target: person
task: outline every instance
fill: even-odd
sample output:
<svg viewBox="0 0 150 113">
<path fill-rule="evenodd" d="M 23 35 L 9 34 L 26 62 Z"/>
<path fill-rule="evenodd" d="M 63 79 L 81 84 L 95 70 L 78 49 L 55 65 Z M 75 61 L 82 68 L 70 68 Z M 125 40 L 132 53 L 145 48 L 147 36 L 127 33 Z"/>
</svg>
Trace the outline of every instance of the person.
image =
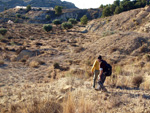
<svg viewBox="0 0 150 113">
<path fill-rule="evenodd" d="M 98 78 L 99 76 L 98 82 L 98 86 L 96 90 L 100 90 L 107 91 L 103 84 L 104 84 L 106 77 L 107 69 L 107 65 L 106 67 L 107 63 L 104 59 L 103 61 L 101 54 L 98 58 L 99 64 L 100 64 L 99 69 L 100 70 L 99 74 Z"/>
<path fill-rule="evenodd" d="M 94 73 L 93 82 L 93 88 L 95 88 L 95 83 L 99 74 L 99 65 L 100 67 L 99 61 L 99 57 L 94 61 L 91 71 L 93 75 Z"/>
</svg>

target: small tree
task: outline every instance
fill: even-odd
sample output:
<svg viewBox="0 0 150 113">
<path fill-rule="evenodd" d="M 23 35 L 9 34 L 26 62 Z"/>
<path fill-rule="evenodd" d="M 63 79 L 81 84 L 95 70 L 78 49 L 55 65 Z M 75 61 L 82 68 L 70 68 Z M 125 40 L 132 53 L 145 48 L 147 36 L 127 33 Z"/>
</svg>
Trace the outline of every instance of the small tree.
<svg viewBox="0 0 150 113">
<path fill-rule="evenodd" d="M 31 9 L 31 5 L 27 5 L 26 7 L 26 11 L 30 11 Z"/>
<path fill-rule="evenodd" d="M 0 33 L 1 35 L 5 35 L 7 33 L 7 29 L 3 28 L 0 28 Z"/>
<path fill-rule="evenodd" d="M 103 18 L 104 17 L 109 16 L 111 16 L 111 14 L 112 14 L 109 6 L 105 7 L 102 13 Z"/>
<path fill-rule="evenodd" d="M 67 29 L 67 30 L 72 28 L 74 26 L 69 22 L 63 22 L 65 23 L 61 23 L 63 24 L 61 25 L 63 29 Z"/>
<path fill-rule="evenodd" d="M 62 13 L 62 7 L 60 6 L 55 6 L 54 10 L 55 8 L 55 14 L 57 15 L 61 15 Z"/>
<path fill-rule="evenodd" d="M 60 19 L 56 19 L 52 22 L 54 23 L 52 24 L 59 25 L 62 23 Z"/>
<path fill-rule="evenodd" d="M 44 24 L 46 25 L 43 25 L 43 29 L 47 32 L 48 32 L 52 30 L 52 25 L 48 24 Z"/>
<path fill-rule="evenodd" d="M 45 19 L 46 17 L 46 20 L 50 20 L 50 15 L 46 15 Z"/>
<path fill-rule="evenodd" d="M 114 14 L 118 14 L 122 12 L 122 8 L 119 6 L 117 6 L 114 12 Z"/>
<path fill-rule="evenodd" d="M 76 23 L 77 25 L 77 20 L 72 18 L 71 18 L 67 21 L 75 25 Z"/>
<path fill-rule="evenodd" d="M 80 19 L 81 23 L 81 24 L 86 25 L 88 21 L 88 19 L 86 15 L 85 15 Z"/>
</svg>

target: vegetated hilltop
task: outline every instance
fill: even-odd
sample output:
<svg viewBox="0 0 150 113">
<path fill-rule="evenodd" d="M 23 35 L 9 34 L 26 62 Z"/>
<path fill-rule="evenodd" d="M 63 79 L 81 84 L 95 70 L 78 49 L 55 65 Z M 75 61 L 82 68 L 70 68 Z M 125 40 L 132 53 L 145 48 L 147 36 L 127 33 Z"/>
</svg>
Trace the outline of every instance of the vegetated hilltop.
<svg viewBox="0 0 150 113">
<path fill-rule="evenodd" d="M 31 6 L 36 7 L 53 7 L 53 8 L 57 5 L 62 6 L 66 8 L 77 8 L 74 4 L 69 2 L 63 1 L 63 2 L 60 0 L 0 0 L 0 7 L 1 5 L 0 9 L 0 13 L 2 10 L 3 12 L 5 8 L 7 9 L 16 7 L 17 6 L 26 6 L 30 4 Z"/>
<path fill-rule="evenodd" d="M 71 30 L 63 30 L 59 25 L 57 26 L 53 25 L 53 30 L 49 32 L 44 31 L 41 24 L 17 24 L 19 23 L 9 24 L 5 23 L 0 25 L 2 27 L 7 29 L 6 35 L 0 35 L 0 60 L 0 75 L 1 79 L 0 88 L 0 112 L 41 112 L 49 112 L 54 113 L 58 112 L 70 113 L 69 109 L 73 113 L 84 113 L 115 112 L 149 112 L 150 86 L 149 82 L 150 78 L 149 64 L 150 58 L 150 50 L 149 43 L 150 45 L 149 22 L 149 5 L 148 7 L 133 10 L 109 17 L 97 19 L 90 21 L 86 27 L 86 28 L 76 24 Z M 97 92 L 91 88 L 93 79 L 90 71 L 92 64 L 100 53 L 113 67 L 113 73 L 111 77 L 107 77 L 105 84 L 104 84 L 109 92 Z M 81 30 L 89 30 L 86 34 Z"/>
<path fill-rule="evenodd" d="M 67 21 L 70 18 L 74 18 L 78 20 L 79 22 L 80 20 L 80 19 L 83 15 L 87 15 L 88 19 L 90 20 L 95 19 L 101 17 L 102 13 L 103 12 L 99 9 L 64 9 L 62 10 L 62 14 L 60 15 L 56 15 L 54 10 L 48 10 L 50 11 L 44 10 L 31 10 L 27 12 L 26 9 L 22 9 L 12 8 L 14 9 L 10 9 L 0 13 L 0 20 L 1 24 L 3 22 L 8 22 L 6 21 L 10 20 L 16 23 L 48 23 L 52 22 L 55 19 L 59 19 L 63 21 Z M 48 14 L 50 18 L 48 20 L 46 17 Z"/>
</svg>

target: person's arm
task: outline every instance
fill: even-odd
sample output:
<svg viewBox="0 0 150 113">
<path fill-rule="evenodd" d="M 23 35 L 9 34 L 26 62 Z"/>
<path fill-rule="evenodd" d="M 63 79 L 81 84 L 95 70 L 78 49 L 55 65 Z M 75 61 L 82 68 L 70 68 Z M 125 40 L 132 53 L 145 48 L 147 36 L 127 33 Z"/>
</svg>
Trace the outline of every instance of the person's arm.
<svg viewBox="0 0 150 113">
<path fill-rule="evenodd" d="M 95 67 L 96 63 L 96 59 L 92 67 L 91 71 L 93 74 Z"/>
</svg>

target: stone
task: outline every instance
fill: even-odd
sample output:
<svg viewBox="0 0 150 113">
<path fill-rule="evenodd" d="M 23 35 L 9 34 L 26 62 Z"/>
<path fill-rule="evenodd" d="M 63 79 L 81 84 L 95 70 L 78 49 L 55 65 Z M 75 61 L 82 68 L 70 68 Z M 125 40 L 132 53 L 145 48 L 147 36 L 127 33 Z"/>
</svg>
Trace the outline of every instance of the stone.
<svg viewBox="0 0 150 113">
<path fill-rule="evenodd" d="M 16 59 L 16 61 L 18 61 L 25 57 L 26 56 L 31 57 L 40 55 L 40 52 L 37 50 L 33 51 L 29 50 L 22 50 L 19 54 Z"/>
<path fill-rule="evenodd" d="M 71 85 L 67 85 L 60 90 L 62 91 L 60 92 L 65 93 L 72 89 L 72 86 Z"/>
</svg>

